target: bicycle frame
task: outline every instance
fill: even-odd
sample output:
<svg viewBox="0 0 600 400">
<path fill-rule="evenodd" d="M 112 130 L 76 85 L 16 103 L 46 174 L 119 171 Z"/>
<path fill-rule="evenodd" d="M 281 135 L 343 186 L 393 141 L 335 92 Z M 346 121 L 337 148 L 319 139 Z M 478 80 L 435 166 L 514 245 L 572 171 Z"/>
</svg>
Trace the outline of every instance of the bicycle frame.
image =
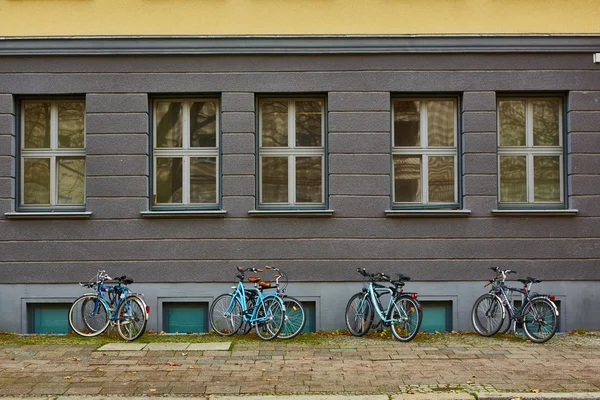
<svg viewBox="0 0 600 400">
<path fill-rule="evenodd" d="M 252 313 L 249 312 L 248 308 L 248 304 L 246 300 L 246 289 L 241 280 L 233 289 L 235 289 L 233 293 L 231 293 L 232 299 L 227 310 L 227 313 L 231 314 L 235 306 L 236 299 L 239 301 L 242 307 L 242 320 L 251 324 L 254 324 L 264 322 L 268 317 L 264 304 L 265 299 L 271 297 L 276 298 L 279 302 L 285 313 L 285 310 L 283 302 L 279 295 L 275 293 L 264 295 L 261 290 L 255 289 L 256 291 L 257 300 L 252 309 Z M 257 317 L 258 312 L 262 306 L 264 316 L 260 317 Z"/>
<path fill-rule="evenodd" d="M 127 320 L 127 317 L 119 317 L 116 315 L 119 308 L 128 296 L 132 294 L 130 289 L 127 286 L 118 284 L 114 285 L 108 285 L 101 281 L 97 283 L 98 290 L 94 293 L 89 294 L 96 295 L 96 299 L 94 302 L 94 307 L 91 314 L 92 316 L 98 312 L 99 305 L 98 301 L 102 301 L 109 312 L 109 316 L 111 324 L 114 325 L 119 321 L 123 321 Z M 107 295 L 111 290 L 119 294 L 116 299 L 116 303 L 113 303 L 109 297 L 107 300 Z"/>
<path fill-rule="evenodd" d="M 365 295 L 360 305 L 361 310 L 364 306 L 364 302 L 368 295 L 378 316 L 384 324 L 389 324 L 407 318 L 406 310 L 402 308 L 399 309 L 401 316 L 401 318 L 394 320 L 390 318 L 393 310 L 392 308 L 395 304 L 395 300 L 401 296 L 401 293 L 389 287 L 377 284 L 373 282 L 369 282 L 369 285 L 363 289 Z M 380 299 L 381 296 L 387 295 L 388 294 L 391 296 L 387 307 L 384 313 L 384 311 Z M 414 301 L 418 303 L 416 299 L 413 299 Z"/>
</svg>

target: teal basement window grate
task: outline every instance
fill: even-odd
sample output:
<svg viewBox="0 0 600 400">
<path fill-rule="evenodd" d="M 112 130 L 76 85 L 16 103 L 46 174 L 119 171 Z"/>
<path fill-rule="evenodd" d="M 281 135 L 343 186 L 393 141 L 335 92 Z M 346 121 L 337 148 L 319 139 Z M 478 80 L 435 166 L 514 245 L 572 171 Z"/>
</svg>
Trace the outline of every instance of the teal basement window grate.
<svg viewBox="0 0 600 400">
<path fill-rule="evenodd" d="M 68 315 L 71 304 L 67 303 L 27 303 L 28 326 L 27 333 L 44 334 L 65 334 L 70 332 L 68 320 Z"/>
<path fill-rule="evenodd" d="M 420 301 L 423 312 L 423 318 L 420 330 L 432 333 L 436 331 L 441 332 L 448 332 L 452 331 L 453 320 L 452 309 L 452 301 Z"/>
<path fill-rule="evenodd" d="M 209 331 L 208 312 L 208 303 L 204 302 L 163 302 L 163 330 L 168 333 L 204 333 Z"/>
</svg>

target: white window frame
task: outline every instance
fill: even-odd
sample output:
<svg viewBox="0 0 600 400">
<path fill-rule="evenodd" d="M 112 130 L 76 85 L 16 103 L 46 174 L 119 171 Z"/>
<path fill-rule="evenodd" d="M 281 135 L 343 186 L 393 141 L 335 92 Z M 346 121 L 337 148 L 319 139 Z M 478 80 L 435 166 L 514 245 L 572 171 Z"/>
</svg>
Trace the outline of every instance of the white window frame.
<svg viewBox="0 0 600 400">
<path fill-rule="evenodd" d="M 442 98 L 436 98 L 422 97 L 420 98 L 397 98 L 392 101 L 392 197 L 394 206 L 432 206 L 445 207 L 450 206 L 457 207 L 459 202 L 458 197 L 459 174 L 458 157 L 458 99 L 454 97 Z M 421 156 L 421 202 L 397 202 L 395 199 L 395 169 L 393 159 L 394 156 Z M 444 156 L 453 157 L 454 161 L 454 202 L 429 202 L 428 164 L 429 156 Z M 454 146 L 439 146 L 428 148 L 428 109 L 430 101 L 453 101 L 454 125 Z M 418 101 L 421 103 L 420 108 L 420 116 L 419 120 L 420 128 L 420 146 L 395 146 L 395 103 L 403 101 Z"/>
<path fill-rule="evenodd" d="M 498 150 L 497 167 L 498 201 L 500 205 L 511 206 L 525 206 L 546 204 L 553 205 L 559 205 L 564 204 L 564 166 L 563 133 L 563 99 L 560 97 L 499 97 L 497 100 L 497 109 L 499 114 L 499 104 L 502 101 L 526 101 L 526 146 L 500 146 L 500 118 L 498 114 L 497 121 L 497 142 Z M 526 176 L 527 202 L 505 202 L 501 201 L 500 185 L 501 179 L 500 160 L 502 156 L 526 156 Z M 559 113 L 559 142 L 558 146 L 534 146 L 533 127 L 533 101 L 544 101 L 545 100 L 558 101 Z M 560 200 L 555 202 L 535 202 L 534 167 L 534 156 L 559 156 L 559 176 Z"/>
<path fill-rule="evenodd" d="M 325 204 L 325 178 L 326 168 L 325 145 L 325 109 L 326 107 L 324 98 L 261 98 L 259 101 L 258 113 L 259 127 L 258 142 L 259 140 L 258 169 L 259 206 L 289 206 L 293 207 L 297 206 L 311 208 L 322 208 Z M 288 147 L 262 147 L 262 104 L 265 102 L 288 102 Z M 321 147 L 296 146 L 295 105 L 297 101 L 320 101 L 323 105 L 321 111 Z M 262 171 L 262 162 L 264 157 L 287 157 L 288 161 L 288 202 L 267 203 L 263 202 Z M 321 157 L 321 202 L 317 203 L 311 202 L 296 202 L 296 157 Z"/>
<path fill-rule="evenodd" d="M 58 177 L 57 158 L 64 158 L 73 157 L 84 158 L 87 166 L 86 147 L 86 113 L 84 110 L 84 141 L 83 148 L 58 148 L 58 127 L 59 123 L 58 114 L 58 104 L 63 103 L 81 102 L 85 104 L 84 99 L 69 99 L 53 100 L 45 98 L 39 99 L 30 99 L 21 101 L 20 108 L 20 148 L 19 207 L 24 209 L 53 208 L 63 209 L 85 208 L 87 196 L 86 195 L 86 175 L 84 170 L 84 184 L 83 193 L 84 203 L 80 204 L 58 204 Z M 50 159 L 50 204 L 24 204 L 25 193 L 25 159 L 31 159 L 33 158 L 41 158 Z M 50 103 L 50 148 L 25 148 L 25 105 L 28 103 Z"/>
<path fill-rule="evenodd" d="M 220 153 L 220 114 L 221 106 L 218 98 L 155 98 L 153 101 L 153 150 L 152 157 L 153 173 L 152 208 L 209 208 L 213 209 L 220 206 L 220 172 L 221 168 Z M 216 117 L 216 136 L 215 147 L 190 148 L 190 110 L 192 102 L 213 101 L 216 105 L 216 109 L 215 113 Z M 216 192 L 216 203 L 190 203 L 190 159 L 199 157 L 210 157 L 216 159 L 216 171 L 215 176 L 216 184 L 215 188 Z M 157 120 L 156 105 L 160 102 L 183 102 L 182 115 L 182 147 L 167 148 L 165 147 L 157 148 Z M 157 198 L 157 184 L 156 180 L 157 176 L 157 158 L 182 158 L 182 203 L 157 203 L 153 200 Z"/>
</svg>

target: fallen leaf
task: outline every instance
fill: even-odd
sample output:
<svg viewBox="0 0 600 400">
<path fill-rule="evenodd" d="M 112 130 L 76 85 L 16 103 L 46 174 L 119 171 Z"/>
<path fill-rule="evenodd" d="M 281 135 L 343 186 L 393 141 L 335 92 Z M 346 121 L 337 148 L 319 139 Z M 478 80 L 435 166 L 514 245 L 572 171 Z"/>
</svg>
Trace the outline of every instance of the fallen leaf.
<svg viewBox="0 0 600 400">
<path fill-rule="evenodd" d="M 80 358 L 76 357 L 73 357 L 73 361 L 80 361 Z"/>
<path fill-rule="evenodd" d="M 63 378 L 69 380 L 73 377 L 70 376 L 66 376 Z"/>
<path fill-rule="evenodd" d="M 414 393 L 411 389 L 407 389 L 406 392 L 408 394 L 414 394 Z"/>
<path fill-rule="evenodd" d="M 182 356 L 186 356 L 188 354 L 186 353 L 181 353 Z"/>
<path fill-rule="evenodd" d="M 149 392 L 155 392 L 158 390 L 155 388 L 151 388 L 150 387 Z"/>
<path fill-rule="evenodd" d="M 182 365 L 177 363 L 171 362 L 170 361 L 166 363 L 170 366 L 180 366 Z"/>
<path fill-rule="evenodd" d="M 451 334 L 455 335 L 453 334 L 457 334 L 457 332 L 453 330 L 452 329 Z"/>
<path fill-rule="evenodd" d="M 189 364 L 188 369 L 195 369 L 196 367 L 192 365 L 190 365 Z"/>
<path fill-rule="evenodd" d="M 88 379 L 85 377 L 81 377 L 80 380 L 84 381 L 84 380 Z"/>
<path fill-rule="evenodd" d="M 517 397 L 515 398 L 511 398 L 511 400 L 524 400 L 523 397 Z"/>
<path fill-rule="evenodd" d="M 136 373 L 137 375 L 137 371 L 131 371 L 130 373 L 135 375 Z"/>
<path fill-rule="evenodd" d="M 535 388 L 530 390 L 532 391 L 530 392 L 535 393 L 540 393 L 541 390 L 539 388 Z"/>
<path fill-rule="evenodd" d="M 473 384 L 474 382 L 470 380 L 469 381 L 468 379 L 467 384 Z"/>
<path fill-rule="evenodd" d="M 14 356 L 13 358 L 12 356 L 11 360 L 15 360 Z"/>
<path fill-rule="evenodd" d="M 167 369 L 166 368 L 166 372 L 173 372 L 173 369 L 171 368 Z"/>
</svg>

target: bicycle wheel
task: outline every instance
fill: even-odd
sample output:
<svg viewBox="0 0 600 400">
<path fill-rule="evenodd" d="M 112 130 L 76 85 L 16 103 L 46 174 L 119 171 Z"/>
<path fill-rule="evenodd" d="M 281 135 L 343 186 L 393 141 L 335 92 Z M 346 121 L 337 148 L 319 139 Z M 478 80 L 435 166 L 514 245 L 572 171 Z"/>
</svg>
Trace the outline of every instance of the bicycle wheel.
<svg viewBox="0 0 600 400">
<path fill-rule="evenodd" d="M 72 330 L 79 335 L 87 337 L 97 336 L 106 330 L 110 322 L 109 313 L 103 300 L 96 295 L 92 294 L 82 296 L 75 300 L 70 309 L 68 318 L 69 324 Z"/>
<path fill-rule="evenodd" d="M 545 342 L 554 336 L 556 332 L 558 323 L 557 316 L 555 312 L 555 308 L 549 299 L 541 297 L 532 299 L 526 306 L 523 313 L 523 329 L 525 334 L 532 342 L 539 343 Z"/>
<path fill-rule="evenodd" d="M 505 334 L 511 329 L 512 325 L 512 321 L 510 311 L 505 307 L 505 311 L 503 320 L 501 325 L 497 333 L 495 334 L 499 334 L 501 335 Z"/>
<path fill-rule="evenodd" d="M 305 311 L 300 301 L 292 297 L 287 296 L 283 298 L 283 303 L 285 307 L 285 318 L 284 323 L 278 336 L 281 339 L 290 339 L 295 337 L 301 332 L 305 325 L 306 320 Z"/>
<path fill-rule="evenodd" d="M 245 294 L 246 302 L 246 309 L 249 310 L 253 310 L 255 304 L 256 296 L 255 294 L 250 294 L 248 290 L 247 289 Z M 247 321 L 243 320 L 240 328 L 237 332 L 237 334 L 241 335 L 245 335 L 249 333 L 252 329 L 253 327 L 251 323 Z"/>
<path fill-rule="evenodd" d="M 242 307 L 238 299 L 234 299 L 231 294 L 222 294 L 215 299 L 212 303 L 209 310 L 210 322 L 211 327 L 218 335 L 225 336 L 232 336 L 239 330 L 242 325 Z"/>
<path fill-rule="evenodd" d="M 117 326 L 119 334 L 124 340 L 132 341 L 142 336 L 145 330 L 147 322 L 146 316 L 145 303 L 136 296 L 128 296 L 121 304 L 117 312 Z"/>
<path fill-rule="evenodd" d="M 257 319 L 261 319 L 255 323 L 256 334 L 263 340 L 271 340 L 277 337 L 281 331 L 285 318 L 285 314 L 282 301 L 277 298 L 265 298 L 262 303 L 256 306 L 260 308 L 257 311 Z"/>
<path fill-rule="evenodd" d="M 488 337 L 493 335 L 498 332 L 503 323 L 505 312 L 504 307 L 500 299 L 492 294 L 488 293 L 479 297 L 474 304 L 472 311 L 472 323 L 475 330 L 479 335 Z"/>
<path fill-rule="evenodd" d="M 418 333 L 422 320 L 422 311 L 417 301 L 409 296 L 401 296 L 395 300 L 390 316 L 391 322 L 391 330 L 393 335 L 397 340 L 405 342 L 412 340 Z"/>
<path fill-rule="evenodd" d="M 366 293 L 357 293 L 350 298 L 346 307 L 345 316 L 346 325 L 351 334 L 355 336 L 364 336 L 369 330 L 373 321 L 373 307 L 369 298 L 368 298 Z"/>
</svg>

